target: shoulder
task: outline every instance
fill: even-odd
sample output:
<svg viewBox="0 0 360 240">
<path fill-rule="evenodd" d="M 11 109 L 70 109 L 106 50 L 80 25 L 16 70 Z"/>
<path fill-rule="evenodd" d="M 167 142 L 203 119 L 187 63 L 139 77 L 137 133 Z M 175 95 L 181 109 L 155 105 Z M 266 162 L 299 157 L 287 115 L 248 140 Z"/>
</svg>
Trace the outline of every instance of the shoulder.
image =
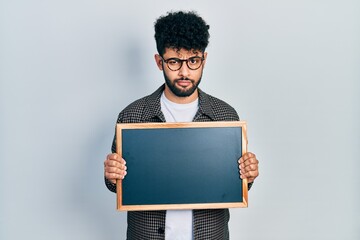
<svg viewBox="0 0 360 240">
<path fill-rule="evenodd" d="M 145 108 L 148 96 L 146 96 L 139 99 L 138 99 L 131 103 L 120 112 L 118 116 L 117 123 L 127 123 L 136 121 L 136 119 L 141 119 L 144 109 Z"/>
<path fill-rule="evenodd" d="M 202 103 L 205 105 L 209 105 L 216 121 L 238 121 L 239 117 L 237 112 L 231 105 L 224 101 L 218 98 L 206 93 L 202 92 L 201 95 L 203 95 L 204 100 L 206 100 Z"/>
<path fill-rule="evenodd" d="M 160 98 L 161 94 L 163 91 L 164 86 L 160 86 L 156 91 L 149 95 L 141 98 L 135 101 L 130 104 L 120 112 L 120 113 L 117 120 L 118 123 L 137 123 L 142 122 L 147 120 L 151 121 L 152 118 L 158 115 L 159 115 L 160 107 Z"/>
<path fill-rule="evenodd" d="M 225 109 L 226 110 L 230 112 L 235 112 L 236 114 L 236 110 L 229 104 L 223 100 L 220 99 L 211 95 L 207 94 L 208 97 L 213 108 Z"/>
</svg>

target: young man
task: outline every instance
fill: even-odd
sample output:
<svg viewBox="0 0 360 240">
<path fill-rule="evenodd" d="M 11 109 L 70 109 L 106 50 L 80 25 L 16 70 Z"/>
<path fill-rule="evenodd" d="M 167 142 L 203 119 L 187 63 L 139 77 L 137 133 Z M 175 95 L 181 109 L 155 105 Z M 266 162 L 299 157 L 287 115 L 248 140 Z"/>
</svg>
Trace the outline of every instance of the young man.
<svg viewBox="0 0 360 240">
<path fill-rule="evenodd" d="M 158 52 L 155 56 L 155 61 L 159 69 L 163 72 L 165 83 L 152 94 L 134 102 L 124 109 L 119 115 L 116 123 L 165 122 L 216 121 L 238 121 L 239 117 L 235 110 L 225 102 L 205 93 L 198 88 L 206 62 L 207 56 L 206 49 L 209 37 L 208 26 L 203 19 L 193 12 L 180 12 L 171 13 L 158 19 L 155 24 L 155 38 Z M 229 215 L 228 209 L 205 209 L 203 210 L 154 211 L 142 211 L 128 212 L 128 222 L 127 239 L 229 239 L 228 227 Z M 115 153 L 115 139 L 112 146 L 112 154 L 108 155 L 104 163 L 105 183 L 109 190 L 116 192 L 116 179 L 122 179 L 126 176 L 127 170 L 125 160 Z M 254 180 L 258 175 L 258 161 L 253 153 L 248 152 L 239 159 L 240 178 L 247 178 L 250 188 Z"/>
</svg>

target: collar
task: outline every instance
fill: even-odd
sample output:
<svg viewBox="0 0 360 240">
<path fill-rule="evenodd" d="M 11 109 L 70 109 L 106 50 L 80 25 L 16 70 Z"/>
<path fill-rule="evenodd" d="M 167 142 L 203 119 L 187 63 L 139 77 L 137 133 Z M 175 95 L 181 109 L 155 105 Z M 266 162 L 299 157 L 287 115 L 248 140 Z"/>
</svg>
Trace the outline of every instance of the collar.
<svg viewBox="0 0 360 240">
<path fill-rule="evenodd" d="M 165 84 L 164 84 L 158 88 L 155 92 L 145 98 L 145 99 L 147 106 L 144 110 L 143 119 L 141 120 L 145 122 L 149 119 L 156 117 L 160 119 L 160 120 L 164 122 L 166 121 L 164 116 L 161 110 L 161 106 L 160 101 L 161 95 L 165 88 Z M 214 113 L 213 113 L 209 97 L 207 94 L 198 88 L 199 96 L 199 108 L 197 113 L 195 116 L 194 120 L 196 120 L 199 116 L 203 115 L 207 115 L 211 120 L 215 121 Z"/>
</svg>

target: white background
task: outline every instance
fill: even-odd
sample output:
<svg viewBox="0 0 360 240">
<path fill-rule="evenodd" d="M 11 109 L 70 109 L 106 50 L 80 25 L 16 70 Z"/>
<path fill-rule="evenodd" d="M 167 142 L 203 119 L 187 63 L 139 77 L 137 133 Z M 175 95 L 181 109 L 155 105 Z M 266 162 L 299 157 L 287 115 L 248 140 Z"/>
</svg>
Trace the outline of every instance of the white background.
<svg viewBox="0 0 360 240">
<path fill-rule="evenodd" d="M 359 148 L 360 144 L 360 2 L 356 0 L 316 0 L 194 1 L 175 1 L 53 0 L 0 0 L 0 229 L 0 239 L 78 239 L 125 239 L 126 214 L 115 211 L 115 195 L 106 189 L 103 182 L 103 160 L 110 150 L 117 114 L 129 103 L 152 92 L 163 83 L 162 73 L 156 67 L 153 56 L 156 52 L 153 25 L 156 18 L 170 10 L 196 10 L 210 25 L 210 37 L 209 53 L 201 88 L 208 93 L 226 101 L 236 109 L 242 119 L 248 122 L 249 150 L 256 153 L 260 161 L 260 175 L 249 195 L 249 209 L 231 209 L 230 231 L 232 239 L 261 240 L 301 240 L 305 239 L 344 240 L 360 240 Z"/>
</svg>

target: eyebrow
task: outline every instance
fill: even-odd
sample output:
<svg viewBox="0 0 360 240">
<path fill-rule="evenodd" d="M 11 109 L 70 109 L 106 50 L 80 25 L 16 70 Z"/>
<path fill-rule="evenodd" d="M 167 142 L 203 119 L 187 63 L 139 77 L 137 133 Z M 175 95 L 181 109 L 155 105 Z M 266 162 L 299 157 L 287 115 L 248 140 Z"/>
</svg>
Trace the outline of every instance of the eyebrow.
<svg viewBox="0 0 360 240">
<path fill-rule="evenodd" d="M 171 57 L 167 59 L 174 59 L 185 60 L 193 58 L 203 58 L 200 56 L 194 56 L 184 59 L 176 57 Z"/>
</svg>

